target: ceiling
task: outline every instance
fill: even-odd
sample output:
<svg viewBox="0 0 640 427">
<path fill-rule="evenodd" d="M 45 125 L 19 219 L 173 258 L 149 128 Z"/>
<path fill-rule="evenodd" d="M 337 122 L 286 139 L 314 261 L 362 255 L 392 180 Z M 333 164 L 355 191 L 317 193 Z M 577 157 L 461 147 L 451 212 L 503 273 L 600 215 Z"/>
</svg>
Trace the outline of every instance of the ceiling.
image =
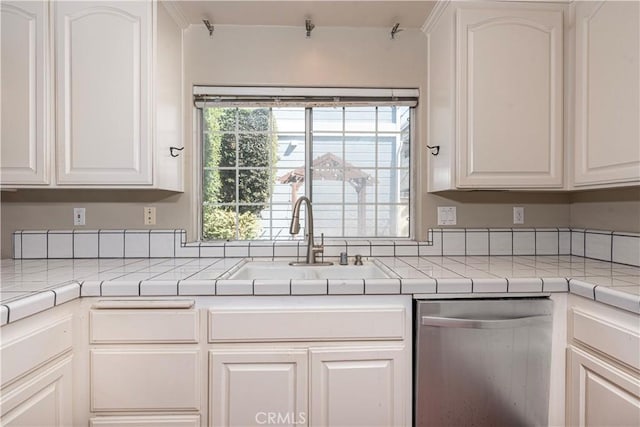
<svg viewBox="0 0 640 427">
<path fill-rule="evenodd" d="M 304 26 L 305 18 L 310 18 L 317 27 L 390 27 L 399 22 L 401 28 L 420 28 L 437 1 L 425 1 L 421 0 L 407 1 L 388 0 L 384 1 L 271 1 L 267 0 L 251 1 L 240 0 L 230 1 L 207 0 L 193 1 L 176 1 L 171 2 L 180 9 L 190 24 L 202 24 L 202 19 L 207 19 L 214 25 L 257 25 L 280 26 Z"/>
</svg>

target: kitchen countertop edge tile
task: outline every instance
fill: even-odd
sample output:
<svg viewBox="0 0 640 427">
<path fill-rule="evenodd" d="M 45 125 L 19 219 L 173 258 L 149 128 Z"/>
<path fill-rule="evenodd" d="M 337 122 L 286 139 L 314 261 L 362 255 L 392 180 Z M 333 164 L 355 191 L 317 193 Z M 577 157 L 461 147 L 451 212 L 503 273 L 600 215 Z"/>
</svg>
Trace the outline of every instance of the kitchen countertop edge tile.
<svg viewBox="0 0 640 427">
<path fill-rule="evenodd" d="M 543 293 L 570 293 L 640 315 L 640 295 L 591 283 L 583 278 L 547 277 L 522 278 L 518 277 L 474 278 L 470 277 L 450 278 L 403 278 L 400 273 L 395 278 L 381 279 L 319 279 L 244 280 L 224 279 L 198 280 L 152 280 L 120 280 L 96 281 L 66 280 L 52 286 L 43 281 L 43 289 L 0 304 L 0 325 L 5 325 L 80 297 L 139 296 L 158 296 L 265 295 L 377 295 L 394 294 L 417 295 L 449 295 L 507 293 L 517 295 Z M 395 273 L 393 266 L 388 268 Z"/>
</svg>

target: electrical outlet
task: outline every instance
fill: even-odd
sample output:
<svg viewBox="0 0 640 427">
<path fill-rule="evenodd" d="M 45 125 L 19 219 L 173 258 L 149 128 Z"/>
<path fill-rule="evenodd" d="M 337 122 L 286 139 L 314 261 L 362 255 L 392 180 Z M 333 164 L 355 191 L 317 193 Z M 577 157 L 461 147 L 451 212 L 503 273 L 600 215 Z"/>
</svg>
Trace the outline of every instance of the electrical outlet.
<svg viewBox="0 0 640 427">
<path fill-rule="evenodd" d="M 457 225 L 457 216 L 456 207 L 439 207 L 437 212 L 438 220 L 438 225 Z"/>
<path fill-rule="evenodd" d="M 524 207 L 513 207 L 513 224 L 524 224 Z"/>
<path fill-rule="evenodd" d="M 85 225 L 86 215 L 85 208 L 74 208 L 73 211 L 73 216 L 74 226 L 81 226 Z"/>
<path fill-rule="evenodd" d="M 144 207 L 144 224 L 147 225 L 155 225 L 156 223 L 156 208 L 154 207 Z"/>
</svg>

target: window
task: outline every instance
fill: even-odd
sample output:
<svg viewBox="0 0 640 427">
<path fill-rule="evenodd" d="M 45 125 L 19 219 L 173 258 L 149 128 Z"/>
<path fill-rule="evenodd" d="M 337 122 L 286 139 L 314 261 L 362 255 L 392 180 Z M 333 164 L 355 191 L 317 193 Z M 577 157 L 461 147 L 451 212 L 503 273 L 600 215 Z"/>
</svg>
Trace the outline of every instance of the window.
<svg viewBox="0 0 640 427">
<path fill-rule="evenodd" d="M 375 102 L 341 105 L 335 101 L 328 105 L 312 105 L 308 102 L 260 102 L 235 100 L 231 102 L 196 102 L 201 108 L 202 138 L 202 240 L 290 239 L 289 228 L 293 203 L 301 196 L 306 195 L 313 201 L 315 234 L 325 233 L 325 237 L 382 237 L 397 238 L 410 236 L 410 160 L 412 107 L 401 103 Z M 302 209 L 302 218 L 307 210 Z"/>
</svg>

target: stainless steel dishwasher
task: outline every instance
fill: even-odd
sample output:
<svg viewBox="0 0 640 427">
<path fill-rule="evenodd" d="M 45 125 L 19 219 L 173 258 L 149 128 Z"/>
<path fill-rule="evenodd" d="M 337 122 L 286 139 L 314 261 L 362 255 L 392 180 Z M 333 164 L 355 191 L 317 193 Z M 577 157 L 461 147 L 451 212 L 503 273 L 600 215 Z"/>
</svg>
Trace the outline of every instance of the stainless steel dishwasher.
<svg viewBox="0 0 640 427">
<path fill-rule="evenodd" d="M 464 426 L 547 426 L 548 420 L 552 319 L 552 301 L 547 298 L 525 299 L 486 299 L 420 300 L 416 302 L 415 332 L 414 425 L 423 427 Z"/>
</svg>

